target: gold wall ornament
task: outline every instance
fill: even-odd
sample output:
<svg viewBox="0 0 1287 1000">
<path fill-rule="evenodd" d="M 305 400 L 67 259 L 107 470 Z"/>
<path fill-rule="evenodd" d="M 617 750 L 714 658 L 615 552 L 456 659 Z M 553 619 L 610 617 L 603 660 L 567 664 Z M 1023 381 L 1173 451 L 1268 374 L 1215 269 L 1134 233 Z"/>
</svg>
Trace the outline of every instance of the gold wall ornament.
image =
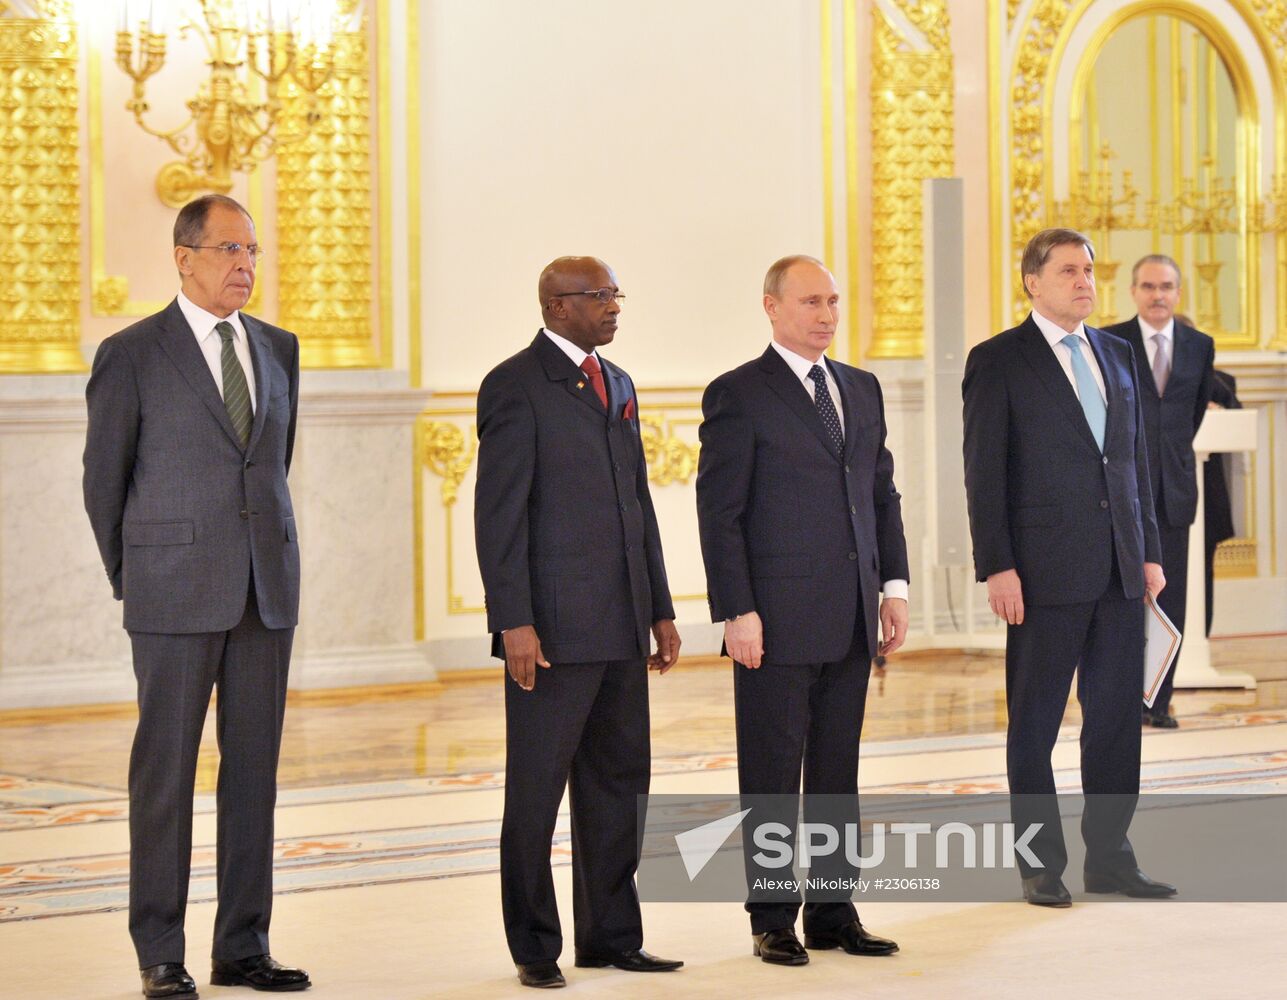
<svg viewBox="0 0 1287 1000">
<path fill-rule="evenodd" d="M 320 118 L 305 140 L 280 150 L 277 157 L 277 235 L 281 260 L 278 274 L 279 324 L 297 333 L 301 342 L 301 364 L 307 367 L 370 367 L 379 364 L 372 334 L 373 273 L 372 262 L 373 219 L 371 164 L 371 127 L 368 47 L 365 29 L 336 33 L 332 47 L 335 68 L 332 76 L 315 95 L 289 81 L 282 89 L 282 124 L 303 129 L 315 106 Z"/>
<path fill-rule="evenodd" d="M 477 441 L 471 426 L 469 446 L 465 442 L 465 433 L 458 425 L 443 421 L 421 419 L 419 454 L 424 466 L 443 479 L 442 490 L 442 502 L 445 507 L 452 507 L 458 498 L 459 486 L 468 472 L 477 451 Z"/>
<path fill-rule="evenodd" d="M 873 335 L 866 355 L 875 358 L 916 358 L 924 354 L 922 185 L 926 178 L 953 176 L 954 168 L 954 79 L 946 0 L 896 0 L 898 9 L 922 38 L 904 37 L 878 5 L 873 6 L 874 31 L 872 57 L 872 185 Z"/>
<path fill-rule="evenodd" d="M 79 152 L 77 63 L 80 49 L 69 3 L 44 0 L 29 8 L 45 16 L 43 20 L 0 15 L 0 222 L 4 236 L 0 241 L 0 264 L 7 278 L 0 288 L 0 373 L 42 373 L 83 371 L 86 367 L 79 344 L 80 274 Z"/>
<path fill-rule="evenodd" d="M 659 486 L 665 486 L 675 483 L 687 484 L 696 472 L 699 449 L 699 444 L 683 441 L 674 434 L 673 427 L 664 414 L 640 416 L 640 431 L 649 481 Z"/>
<path fill-rule="evenodd" d="M 246 0 L 191 0 L 201 17 L 183 13 L 176 28 L 180 40 L 194 33 L 206 46 L 210 76 L 187 103 L 190 120 L 170 130 L 155 128 L 147 122 L 146 82 L 164 67 L 167 52 L 166 5 L 148 4 L 146 15 L 131 29 L 129 0 L 120 0 L 115 62 L 134 81 L 133 96 L 126 106 L 144 131 L 165 141 L 183 159 L 166 164 L 156 176 L 157 195 L 165 205 L 178 209 L 200 191 L 230 192 L 233 172 L 247 172 L 280 149 L 303 140 L 317 120 L 315 112 L 283 122 L 281 89 L 288 82 L 311 97 L 331 78 L 334 62 L 331 42 L 333 33 L 348 23 L 340 8 L 354 6 L 325 0 L 256 0 L 253 6 Z M 252 98 L 252 84 L 265 88 L 266 100 Z"/>
<path fill-rule="evenodd" d="M 442 479 L 441 494 L 444 521 L 443 572 L 445 579 L 447 614 L 452 615 L 485 614 L 485 605 L 467 605 L 458 591 L 455 572 L 454 513 L 460 486 L 471 466 L 477 450 L 477 436 L 472 424 L 468 426 L 468 446 L 465 431 L 458 425 L 435 417 L 448 414 L 425 412 L 417 418 L 414 433 L 415 461 L 413 471 L 413 490 L 416 515 L 414 547 L 417 555 L 415 567 L 416 617 L 416 637 L 422 641 L 425 633 L 424 613 L 425 567 L 423 473 L 427 469 Z M 452 415 L 474 415 L 474 410 L 452 411 Z"/>
</svg>

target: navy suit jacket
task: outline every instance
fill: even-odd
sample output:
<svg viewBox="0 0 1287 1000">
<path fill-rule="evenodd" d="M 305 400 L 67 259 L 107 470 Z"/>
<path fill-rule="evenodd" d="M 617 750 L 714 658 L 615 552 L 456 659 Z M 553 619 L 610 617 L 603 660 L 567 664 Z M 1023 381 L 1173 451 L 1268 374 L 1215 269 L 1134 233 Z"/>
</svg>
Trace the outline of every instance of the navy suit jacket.
<svg viewBox="0 0 1287 1000">
<path fill-rule="evenodd" d="M 763 619 L 765 659 L 776 664 L 808 664 L 841 661 L 852 646 L 857 616 L 862 613 L 870 656 L 876 655 L 878 599 L 882 580 L 909 578 L 899 493 L 893 481 L 893 459 L 887 448 L 882 394 L 877 379 L 869 372 L 828 360 L 842 397 L 845 442 L 843 455 L 836 449 L 805 387 L 772 345 L 761 357 L 721 376 L 704 393 L 697 491 L 699 526 L 712 619 L 719 622 L 753 610 Z"/>
<path fill-rule="evenodd" d="M 124 601 L 124 627 L 131 631 L 174 634 L 231 630 L 243 617 L 252 576 L 260 618 L 270 630 L 297 624 L 300 587 L 300 560 L 294 514 L 287 483 L 296 426 L 299 379 L 299 346 L 295 335 L 242 313 L 255 377 L 255 411 L 249 442 L 242 447 L 205 358 L 176 300 L 165 309 L 104 340 L 97 351 L 87 389 L 88 420 L 83 483 L 84 502 L 114 595 Z"/>
<path fill-rule="evenodd" d="M 1201 424 L 1212 396 L 1215 346 L 1211 337 L 1177 321 L 1174 326 L 1172 366 L 1163 397 L 1159 396 L 1149 363 L 1141 328 L 1137 317 L 1106 328 L 1107 332 L 1126 340 L 1132 347 L 1137 370 L 1153 492 L 1159 522 L 1176 528 L 1190 526 L 1196 518 L 1197 492 L 1193 439 Z"/>
<path fill-rule="evenodd" d="M 485 378 L 478 393 L 478 459 L 474 515 L 477 554 L 485 590 L 489 631 L 493 634 L 493 655 L 504 658 L 501 630 L 533 624 L 549 662 L 599 662 L 647 656 L 650 647 L 649 630 L 654 621 L 674 618 L 655 513 L 650 496 L 633 383 L 622 369 L 600 358 L 610 404 L 606 413 L 586 376 L 549 337 L 540 331 L 530 346 L 498 365 Z"/>
<path fill-rule="evenodd" d="M 975 346 L 968 355 L 963 383 L 965 480 L 977 580 L 1013 568 L 1019 572 L 1025 602 L 1044 606 L 1099 600 L 1108 586 L 1115 554 L 1126 597 L 1144 596 L 1143 562 L 1161 563 L 1136 369 L 1130 349 L 1121 339 L 1087 326 L 1085 330 L 1104 378 L 1107 400 L 1107 420 L 1103 453 L 1096 443 L 1072 385 L 1031 315 L 1023 324 Z"/>
</svg>

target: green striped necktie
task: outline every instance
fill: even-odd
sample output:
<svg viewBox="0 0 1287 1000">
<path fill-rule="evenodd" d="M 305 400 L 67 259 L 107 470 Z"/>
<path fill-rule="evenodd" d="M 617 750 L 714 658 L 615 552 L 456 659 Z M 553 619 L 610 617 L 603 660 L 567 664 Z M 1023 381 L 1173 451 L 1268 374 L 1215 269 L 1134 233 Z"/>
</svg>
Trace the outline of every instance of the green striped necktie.
<svg viewBox="0 0 1287 1000">
<path fill-rule="evenodd" d="M 233 342 L 235 329 L 228 322 L 220 321 L 215 328 L 222 340 L 221 361 L 224 400 L 230 419 L 243 447 L 248 443 L 252 424 L 252 414 L 250 396 L 244 370 L 236 354 Z"/>
</svg>

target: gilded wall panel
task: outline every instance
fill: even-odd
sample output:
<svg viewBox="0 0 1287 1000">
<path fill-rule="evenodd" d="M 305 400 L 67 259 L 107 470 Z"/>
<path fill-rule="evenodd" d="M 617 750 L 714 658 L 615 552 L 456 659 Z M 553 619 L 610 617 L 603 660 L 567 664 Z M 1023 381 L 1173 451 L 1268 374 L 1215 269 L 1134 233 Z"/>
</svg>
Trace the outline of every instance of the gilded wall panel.
<svg viewBox="0 0 1287 1000">
<path fill-rule="evenodd" d="M 370 78 L 366 26 L 360 30 L 340 33 L 335 38 L 335 70 L 314 101 L 292 81 L 283 87 L 284 108 L 281 125 L 285 131 L 312 129 L 308 139 L 280 147 L 277 157 L 277 239 L 280 247 L 279 324 L 298 333 L 301 343 L 301 363 L 307 367 L 360 367 L 377 365 L 372 328 L 373 285 Z"/>
<path fill-rule="evenodd" d="M 924 354 L 922 187 L 924 179 L 951 176 L 954 171 L 953 67 L 949 33 L 949 19 L 945 0 L 919 3 L 897 0 L 898 8 L 921 39 L 905 38 L 879 6 L 873 8 L 874 27 L 872 61 L 873 287 L 873 339 L 867 354 L 875 358 L 912 358 Z"/>
<path fill-rule="evenodd" d="M 80 281 L 78 91 L 77 76 L 78 38 L 65 4 L 51 3 L 39 9 L 52 16 L 47 20 L 4 17 L 0 6 L 0 218 L 5 236 L 0 243 L 0 263 L 8 279 L 0 289 L 0 373 L 84 371 L 79 344 Z"/>
</svg>

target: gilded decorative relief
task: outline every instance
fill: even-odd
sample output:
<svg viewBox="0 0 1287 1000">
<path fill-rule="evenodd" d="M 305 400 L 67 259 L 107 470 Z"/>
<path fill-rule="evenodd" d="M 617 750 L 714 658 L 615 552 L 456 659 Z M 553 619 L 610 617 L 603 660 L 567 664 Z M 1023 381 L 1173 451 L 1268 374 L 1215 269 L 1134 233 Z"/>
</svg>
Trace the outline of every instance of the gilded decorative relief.
<svg viewBox="0 0 1287 1000">
<path fill-rule="evenodd" d="M 48 1 L 34 6 L 47 20 L 0 16 L 0 222 L 6 235 L 0 243 L 0 263 L 8 279 L 0 290 L 0 373 L 84 371 L 79 342 L 80 273 L 78 93 L 77 75 L 78 37 L 70 18 L 70 2 Z"/>
<path fill-rule="evenodd" d="M 371 308 L 373 298 L 370 76 L 364 17 L 362 30 L 338 33 L 334 41 L 334 73 L 314 98 L 291 80 L 283 86 L 282 128 L 311 129 L 308 139 L 281 148 L 277 155 L 277 238 L 280 245 L 279 323 L 300 335 L 302 364 L 307 367 L 360 367 L 376 365 Z M 306 126 L 311 111 L 321 117 L 314 125 Z M 351 14 L 357 0 L 348 0 L 345 12 Z"/>
<path fill-rule="evenodd" d="M 466 446 L 465 433 L 460 426 L 443 421 L 426 420 L 422 418 L 419 455 L 423 464 L 443 480 L 441 496 L 444 507 L 452 507 L 458 498 L 459 487 L 470 467 L 477 450 L 477 440 L 470 426 L 470 444 Z"/>
<path fill-rule="evenodd" d="M 665 486 L 675 483 L 687 484 L 696 472 L 699 449 L 699 444 L 686 442 L 674 435 L 670 422 L 663 415 L 640 415 L 640 429 L 649 481 L 659 486 Z"/>
<path fill-rule="evenodd" d="M 954 172 L 953 69 L 946 0 L 897 0 L 897 7 L 921 38 L 904 37 L 878 5 L 873 8 L 874 28 L 872 63 L 873 280 L 874 326 L 868 356 L 879 358 L 921 357 L 924 349 L 922 183 L 926 178 L 951 176 Z"/>
</svg>

